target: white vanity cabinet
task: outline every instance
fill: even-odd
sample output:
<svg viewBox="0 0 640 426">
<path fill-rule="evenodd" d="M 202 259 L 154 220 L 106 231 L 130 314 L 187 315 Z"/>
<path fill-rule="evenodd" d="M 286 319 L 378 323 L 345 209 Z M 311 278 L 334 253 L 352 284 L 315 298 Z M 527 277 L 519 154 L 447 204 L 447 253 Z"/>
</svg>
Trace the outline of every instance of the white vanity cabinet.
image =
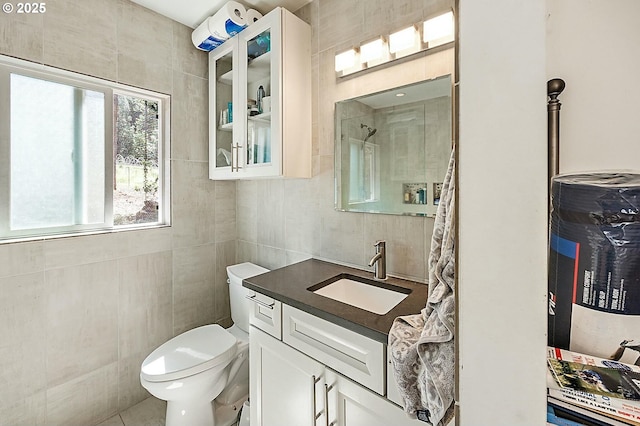
<svg viewBox="0 0 640 426">
<path fill-rule="evenodd" d="M 251 426 L 283 426 L 287 425 L 306 426 L 325 425 L 325 376 L 326 368 L 320 363 L 290 347 L 251 325 L 250 332 L 250 394 Z"/>
<path fill-rule="evenodd" d="M 255 426 L 313 425 L 350 426 L 417 426 L 424 423 L 408 418 L 402 409 L 385 397 L 389 386 L 386 365 L 386 345 L 343 327 L 255 292 L 253 300 L 255 306 L 250 309 L 250 390 L 251 424 Z"/>
<path fill-rule="evenodd" d="M 234 179 L 268 177 L 311 177 L 311 30 L 309 25 L 285 9 L 278 7 L 209 53 L 209 179 Z"/>
<path fill-rule="evenodd" d="M 380 396 L 327 368 L 325 379 L 327 384 L 326 392 L 328 424 L 335 426 L 397 426 L 424 425 L 425 423 L 408 418 L 402 409 Z"/>
</svg>

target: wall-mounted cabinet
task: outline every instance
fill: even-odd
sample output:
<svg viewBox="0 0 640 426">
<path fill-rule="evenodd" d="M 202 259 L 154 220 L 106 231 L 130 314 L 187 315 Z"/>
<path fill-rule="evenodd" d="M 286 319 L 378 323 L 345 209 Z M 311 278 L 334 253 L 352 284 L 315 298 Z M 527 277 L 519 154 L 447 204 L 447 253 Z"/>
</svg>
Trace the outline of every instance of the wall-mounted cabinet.
<svg viewBox="0 0 640 426">
<path fill-rule="evenodd" d="M 209 116 L 210 128 L 209 151 L 209 179 L 234 179 L 268 177 L 311 177 L 311 71 L 310 26 L 285 9 L 276 8 L 213 51 L 209 53 Z"/>
</svg>

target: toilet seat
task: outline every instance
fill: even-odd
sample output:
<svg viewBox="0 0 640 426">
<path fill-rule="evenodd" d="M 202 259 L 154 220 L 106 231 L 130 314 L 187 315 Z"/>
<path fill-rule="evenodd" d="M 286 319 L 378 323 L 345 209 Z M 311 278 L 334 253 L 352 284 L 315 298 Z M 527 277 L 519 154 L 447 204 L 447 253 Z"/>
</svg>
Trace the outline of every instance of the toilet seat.
<svg viewBox="0 0 640 426">
<path fill-rule="evenodd" d="M 222 364 L 225 365 L 233 359 L 236 353 L 237 341 L 236 337 L 217 324 L 200 327 L 190 330 L 171 339 L 156 349 L 143 361 L 140 374 L 141 378 L 150 382 L 162 382 L 185 378 Z"/>
</svg>

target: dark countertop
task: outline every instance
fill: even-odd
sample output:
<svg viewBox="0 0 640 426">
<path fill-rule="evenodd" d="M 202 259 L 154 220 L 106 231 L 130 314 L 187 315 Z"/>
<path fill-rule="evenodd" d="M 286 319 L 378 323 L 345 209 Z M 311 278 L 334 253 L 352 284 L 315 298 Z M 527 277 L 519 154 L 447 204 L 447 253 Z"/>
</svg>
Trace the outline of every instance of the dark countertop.
<svg viewBox="0 0 640 426">
<path fill-rule="evenodd" d="M 383 343 L 387 345 L 388 333 L 395 317 L 419 313 L 426 305 L 428 289 L 427 284 L 390 277 L 384 281 L 373 281 L 373 273 L 315 259 L 310 259 L 243 280 L 243 286 L 272 298 Z M 332 278 L 341 274 L 347 274 L 368 279 L 370 284 L 384 287 L 389 285 L 401 287 L 409 291 L 409 295 L 385 315 L 380 315 L 316 294 L 307 289 L 313 286 L 319 288 L 325 283 L 333 282 Z"/>
</svg>

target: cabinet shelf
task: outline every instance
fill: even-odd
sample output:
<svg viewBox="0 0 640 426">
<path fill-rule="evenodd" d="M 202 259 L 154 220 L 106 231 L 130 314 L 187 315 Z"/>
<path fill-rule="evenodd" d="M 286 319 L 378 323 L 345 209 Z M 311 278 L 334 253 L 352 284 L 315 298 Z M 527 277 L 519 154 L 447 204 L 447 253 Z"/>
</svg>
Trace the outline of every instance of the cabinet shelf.
<svg viewBox="0 0 640 426">
<path fill-rule="evenodd" d="M 233 70 L 231 70 L 223 74 L 218 78 L 218 82 L 224 84 L 231 86 L 233 81 Z"/>
<path fill-rule="evenodd" d="M 247 69 L 248 77 L 248 81 L 255 81 L 269 77 L 270 73 L 271 55 L 270 51 L 259 56 L 252 60 L 249 60 Z M 219 76 L 218 82 L 228 85 L 232 85 L 233 77 L 233 69 Z"/>
<path fill-rule="evenodd" d="M 271 123 L 271 112 L 266 112 L 268 113 L 264 113 L 257 115 L 248 117 L 248 120 L 257 122 L 266 123 Z M 222 125 L 218 126 L 218 130 L 228 132 L 232 132 L 233 128 L 233 122 L 229 122 L 231 123 L 226 123 Z"/>
<path fill-rule="evenodd" d="M 250 116 L 248 118 L 249 121 L 254 121 L 266 123 L 270 123 L 271 121 L 271 112 L 266 112 L 258 115 Z"/>
<path fill-rule="evenodd" d="M 232 132 L 233 126 L 233 122 L 230 122 L 219 126 L 218 129 L 219 130 L 221 131 Z"/>
<path fill-rule="evenodd" d="M 248 75 L 248 81 L 256 81 L 265 78 L 269 77 L 270 73 L 271 57 L 271 50 L 251 60 L 249 60 L 247 69 Z"/>
</svg>

